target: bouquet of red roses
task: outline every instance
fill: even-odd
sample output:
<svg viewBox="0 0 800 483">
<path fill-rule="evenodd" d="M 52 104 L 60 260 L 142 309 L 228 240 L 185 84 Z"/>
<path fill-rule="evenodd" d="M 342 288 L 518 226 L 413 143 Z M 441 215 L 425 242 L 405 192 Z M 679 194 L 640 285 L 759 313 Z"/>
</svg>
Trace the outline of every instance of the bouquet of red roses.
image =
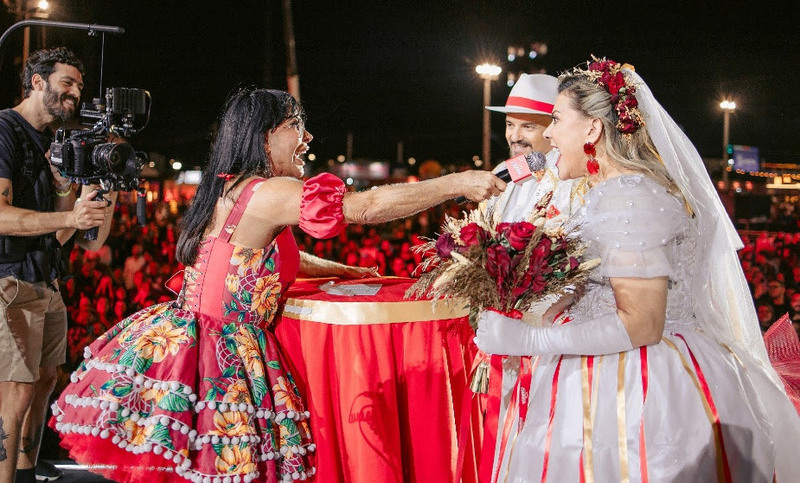
<svg viewBox="0 0 800 483">
<path fill-rule="evenodd" d="M 551 192 L 536 205 L 529 221 L 496 223 L 491 211 L 473 210 L 461 219 L 446 218 L 440 237 L 414 248 L 426 254 L 420 269 L 423 273 L 417 282 L 409 288 L 406 297 L 428 296 L 434 299 L 459 298 L 468 302 L 472 313 L 491 308 L 519 319 L 534 303 L 549 295 L 563 292 L 567 287 L 576 285 L 588 275 L 588 271 L 596 262 L 580 264 L 579 259 L 586 247 L 576 238 L 570 237 L 561 228 L 547 231 L 543 228 L 547 217 L 547 207 L 552 196 Z"/>
</svg>

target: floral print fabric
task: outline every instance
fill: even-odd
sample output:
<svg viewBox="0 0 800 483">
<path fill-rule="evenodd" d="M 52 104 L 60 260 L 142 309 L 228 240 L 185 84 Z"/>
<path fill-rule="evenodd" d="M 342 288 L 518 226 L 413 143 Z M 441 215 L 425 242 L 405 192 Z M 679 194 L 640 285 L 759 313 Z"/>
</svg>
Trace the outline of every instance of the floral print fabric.
<svg viewBox="0 0 800 483">
<path fill-rule="evenodd" d="M 282 245 L 292 233 L 286 229 L 269 247 L 258 249 L 242 247 L 212 238 L 201 244 L 197 265 L 185 269 L 183 291 L 179 301 L 151 306 L 122 321 L 86 349 L 86 359 L 72 376 L 72 382 L 54 405 L 52 425 L 62 434 L 62 442 L 77 461 L 112 465 L 105 475 L 129 481 L 175 481 L 175 473 L 190 481 L 214 483 L 307 479 L 314 474 L 310 454 L 315 448 L 310 438 L 307 413 L 272 334 L 265 330 L 275 316 L 279 298 L 286 284 L 280 272 L 283 257 L 299 257 L 294 242 Z M 121 450 L 131 455 L 123 461 Z M 225 267 L 226 274 L 213 267 Z M 223 294 L 215 299 L 208 293 Z M 216 310 L 197 309 L 216 306 Z"/>
</svg>

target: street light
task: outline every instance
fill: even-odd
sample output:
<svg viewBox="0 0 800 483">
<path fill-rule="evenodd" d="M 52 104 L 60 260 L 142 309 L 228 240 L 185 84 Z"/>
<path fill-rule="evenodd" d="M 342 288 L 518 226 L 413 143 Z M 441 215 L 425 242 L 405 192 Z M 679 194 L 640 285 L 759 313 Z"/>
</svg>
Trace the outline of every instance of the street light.
<svg viewBox="0 0 800 483">
<path fill-rule="evenodd" d="M 723 111 L 724 116 L 723 129 L 723 153 L 722 157 L 723 163 L 723 181 L 727 189 L 728 181 L 728 153 L 727 148 L 729 143 L 730 113 L 736 109 L 736 104 L 734 101 L 725 99 L 720 103 L 720 107 Z"/>
<path fill-rule="evenodd" d="M 483 99 L 483 139 L 482 154 L 486 169 L 491 169 L 490 156 L 490 121 L 489 112 L 485 107 L 491 104 L 491 82 L 497 79 L 502 70 L 500 66 L 485 63 L 480 65 L 476 66 L 476 73 L 484 80 Z"/>
<path fill-rule="evenodd" d="M 47 0 L 18 0 L 14 5 L 14 12 L 18 21 L 33 19 L 47 20 L 49 16 L 48 10 L 50 5 Z M 25 26 L 23 33 L 22 66 L 24 66 L 27 60 L 31 45 L 30 32 L 30 27 Z M 46 34 L 43 26 L 40 35 L 40 47 L 44 47 L 46 43 Z M 5 2 L 11 7 L 12 3 Z M 21 94 L 24 96 L 24 92 Z"/>
</svg>

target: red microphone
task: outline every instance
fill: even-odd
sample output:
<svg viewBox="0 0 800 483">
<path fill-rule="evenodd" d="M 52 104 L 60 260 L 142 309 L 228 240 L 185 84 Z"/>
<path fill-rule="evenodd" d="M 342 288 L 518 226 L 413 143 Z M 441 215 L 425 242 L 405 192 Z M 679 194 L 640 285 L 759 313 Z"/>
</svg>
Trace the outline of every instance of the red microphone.
<svg viewBox="0 0 800 483">
<path fill-rule="evenodd" d="M 505 160 L 505 168 L 494 174 L 505 182 L 521 183 L 532 177 L 534 172 L 543 170 L 546 165 L 546 158 L 544 154 L 540 152 L 535 151 L 528 154 L 521 154 L 509 159 Z M 462 204 L 468 201 L 465 197 L 461 196 L 455 199 L 457 203 Z"/>
</svg>

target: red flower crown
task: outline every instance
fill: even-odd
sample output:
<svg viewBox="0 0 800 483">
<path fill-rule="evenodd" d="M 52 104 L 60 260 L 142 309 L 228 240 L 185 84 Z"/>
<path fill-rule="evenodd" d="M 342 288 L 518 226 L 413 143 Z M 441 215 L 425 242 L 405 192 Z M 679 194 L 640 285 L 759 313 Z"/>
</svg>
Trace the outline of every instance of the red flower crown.
<svg viewBox="0 0 800 483">
<path fill-rule="evenodd" d="M 627 64 L 623 65 L 605 58 L 598 58 L 593 55 L 592 62 L 587 62 L 587 69 L 574 68 L 573 74 L 586 76 L 609 92 L 611 96 L 611 103 L 617 115 L 616 129 L 628 137 L 646 124 L 638 106 L 638 102 L 635 96 L 636 89 L 633 83 L 629 83 L 623 74 L 622 69 L 627 68 L 633 71 L 633 67 Z"/>
</svg>

